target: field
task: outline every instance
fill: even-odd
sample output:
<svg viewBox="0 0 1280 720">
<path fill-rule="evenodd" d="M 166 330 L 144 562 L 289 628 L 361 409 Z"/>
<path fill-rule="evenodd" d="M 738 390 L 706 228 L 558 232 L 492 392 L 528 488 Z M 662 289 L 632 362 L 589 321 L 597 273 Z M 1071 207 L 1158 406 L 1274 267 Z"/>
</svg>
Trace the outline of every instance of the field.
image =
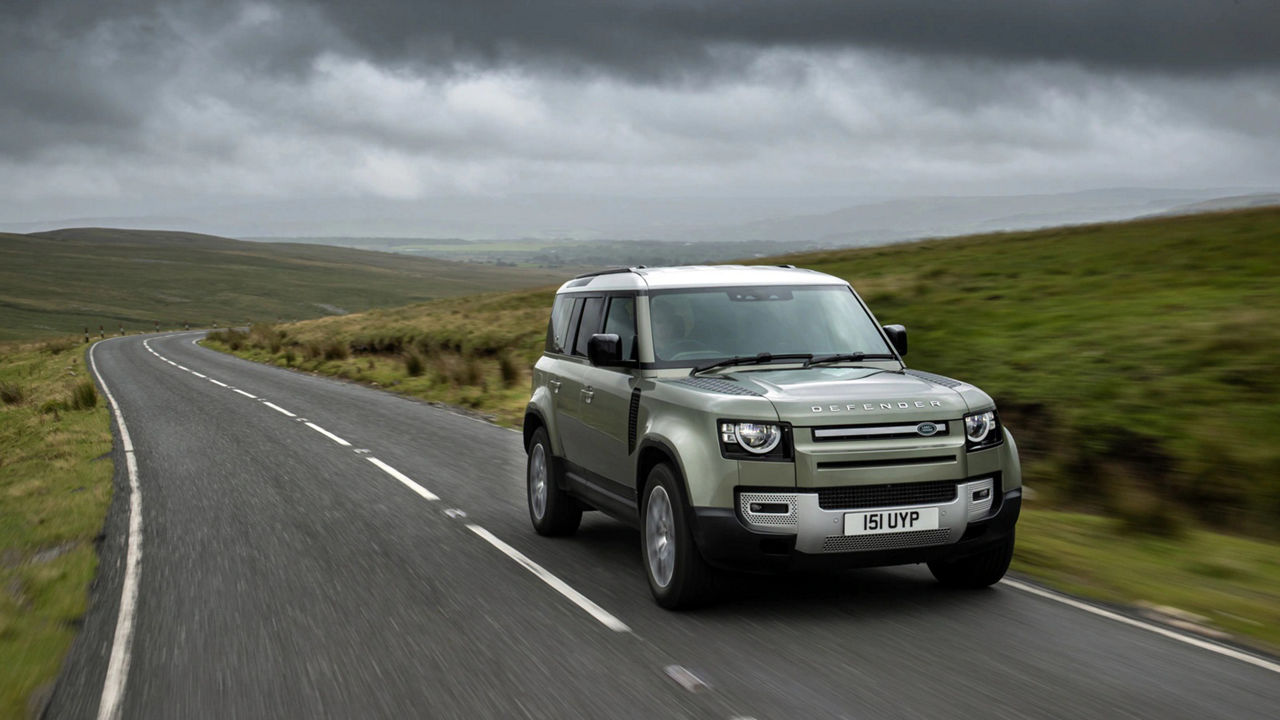
<svg viewBox="0 0 1280 720">
<path fill-rule="evenodd" d="M 95 539 L 99 535 L 112 491 L 111 435 L 105 399 L 97 396 L 85 364 L 83 344 L 54 339 L 40 345 L 0 345 L 0 659 L 0 717 L 25 717 L 36 711 L 78 629 L 98 563 Z"/>
<path fill-rule="evenodd" d="M 508 290 L 550 283 L 571 273 L 561 270 L 518 269 L 461 263 L 328 246 L 247 242 L 190 233 L 96 229 L 75 229 L 25 235 L 0 233 L 0 341 L 82 333 L 87 326 L 96 337 L 100 325 L 107 334 L 128 331 L 177 328 L 188 322 L 194 327 L 311 318 L 491 290 Z"/>
</svg>

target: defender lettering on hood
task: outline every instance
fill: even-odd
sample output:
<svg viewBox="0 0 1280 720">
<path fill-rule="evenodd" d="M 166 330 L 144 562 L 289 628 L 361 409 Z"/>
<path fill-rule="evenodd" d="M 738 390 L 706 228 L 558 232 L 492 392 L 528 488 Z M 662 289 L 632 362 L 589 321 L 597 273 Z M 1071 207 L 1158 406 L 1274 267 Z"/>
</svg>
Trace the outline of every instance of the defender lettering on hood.
<svg viewBox="0 0 1280 720">
<path fill-rule="evenodd" d="M 924 401 L 917 400 L 908 402 L 904 401 L 854 404 L 821 406 L 815 405 L 811 407 L 811 411 L 815 413 L 830 412 L 834 413 L 839 412 L 875 411 L 882 410 L 906 410 L 918 408 L 942 407 L 942 403 L 936 400 Z"/>
</svg>

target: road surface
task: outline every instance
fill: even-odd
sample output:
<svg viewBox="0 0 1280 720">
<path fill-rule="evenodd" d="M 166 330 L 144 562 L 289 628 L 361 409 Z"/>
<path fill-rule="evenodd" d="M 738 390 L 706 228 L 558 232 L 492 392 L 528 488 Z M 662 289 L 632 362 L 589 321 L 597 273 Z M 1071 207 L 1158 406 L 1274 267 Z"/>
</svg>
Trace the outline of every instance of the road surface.
<svg viewBox="0 0 1280 720">
<path fill-rule="evenodd" d="M 197 333 L 111 339 L 94 347 L 93 362 L 116 403 L 131 442 L 115 426 L 116 489 L 90 609 L 47 709 L 49 718 L 758 718 L 1274 718 L 1280 703 L 1280 665 L 1199 646 L 1004 583 L 978 593 L 946 590 L 921 566 L 796 577 L 734 577 L 722 603 L 693 613 L 667 613 L 651 601 L 641 565 L 637 532 L 592 512 L 572 539 L 545 539 L 532 533 L 524 501 L 521 435 L 441 408 L 356 385 L 254 364 L 196 346 Z"/>
</svg>

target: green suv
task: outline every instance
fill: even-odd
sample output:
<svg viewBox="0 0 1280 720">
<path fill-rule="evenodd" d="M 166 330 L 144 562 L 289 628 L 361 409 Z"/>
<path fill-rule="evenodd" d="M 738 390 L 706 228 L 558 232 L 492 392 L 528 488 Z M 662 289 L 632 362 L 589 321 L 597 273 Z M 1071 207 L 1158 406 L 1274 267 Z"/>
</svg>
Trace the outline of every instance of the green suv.
<svg viewBox="0 0 1280 720">
<path fill-rule="evenodd" d="M 540 535 L 572 535 L 586 510 L 599 510 L 639 528 L 648 582 L 659 605 L 671 608 L 693 605 L 707 598 L 716 569 L 771 570 L 818 567 L 864 567 L 926 562 L 936 579 L 951 586 L 982 587 L 998 582 L 1009 566 L 1021 501 L 1020 464 L 1014 440 L 1000 422 L 992 397 L 966 382 L 906 368 L 907 336 L 902 325 L 881 326 L 851 286 L 840 278 L 792 267 L 722 267 L 624 268 L 580 276 L 560 287 L 552 308 L 544 354 L 534 367 L 532 395 L 524 418 L 529 515 Z"/>
</svg>

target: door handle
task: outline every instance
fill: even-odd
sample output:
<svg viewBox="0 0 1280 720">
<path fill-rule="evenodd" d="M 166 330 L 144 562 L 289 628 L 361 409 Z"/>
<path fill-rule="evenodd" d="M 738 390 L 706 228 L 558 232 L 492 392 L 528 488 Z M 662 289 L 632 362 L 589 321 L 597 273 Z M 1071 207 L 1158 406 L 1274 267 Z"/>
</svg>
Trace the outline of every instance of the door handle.
<svg viewBox="0 0 1280 720">
<path fill-rule="evenodd" d="M 591 403 L 594 396 L 594 390 L 589 387 L 584 389 L 580 392 L 585 403 Z"/>
<path fill-rule="evenodd" d="M 548 381 L 548 385 L 552 388 L 553 393 L 559 394 L 558 393 L 561 386 L 561 381 L 552 379 Z"/>
</svg>

